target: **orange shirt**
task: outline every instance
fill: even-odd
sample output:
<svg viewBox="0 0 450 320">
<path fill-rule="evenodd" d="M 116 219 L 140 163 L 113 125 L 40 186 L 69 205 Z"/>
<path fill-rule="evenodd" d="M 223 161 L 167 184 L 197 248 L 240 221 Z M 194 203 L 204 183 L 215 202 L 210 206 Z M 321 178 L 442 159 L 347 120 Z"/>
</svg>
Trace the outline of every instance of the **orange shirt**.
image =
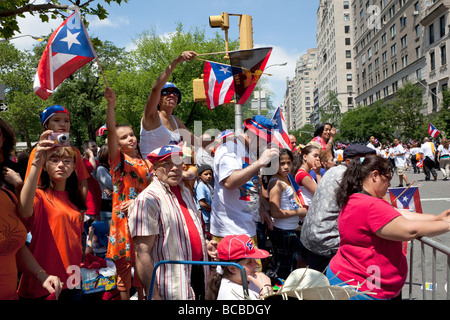
<svg viewBox="0 0 450 320">
<path fill-rule="evenodd" d="M 134 251 L 132 241 L 129 230 L 127 214 L 120 211 L 120 207 L 123 202 L 135 199 L 139 193 L 143 191 L 149 184 L 149 167 L 152 171 L 152 164 L 146 160 L 132 158 L 124 154 L 118 149 L 116 157 L 110 160 L 110 165 L 114 191 L 113 189 L 112 202 L 113 206 L 110 231 L 110 235 L 107 254 L 108 258 L 115 260 L 125 257 L 128 261 L 134 261 Z"/>
<path fill-rule="evenodd" d="M 85 166 L 80 152 L 77 148 L 73 147 L 77 155 L 76 157 L 75 170 L 79 181 L 89 179 L 90 175 Z M 29 172 L 31 168 L 31 164 L 35 158 L 36 148 L 33 148 L 33 149 L 30 154 L 26 172 L 25 180 L 27 179 Z"/>
<path fill-rule="evenodd" d="M 20 220 L 17 214 L 16 207 L 17 200 L 13 194 L 7 190 L 3 189 L 0 192 L 0 204 L 1 208 L 0 213 L 0 292 L 0 300 L 14 300 L 18 299 L 17 290 L 17 279 L 18 273 L 16 261 L 16 254 L 19 249 L 22 248 L 26 241 L 27 235 L 26 229 Z M 12 199 L 7 194 L 8 192 Z"/>
<path fill-rule="evenodd" d="M 25 219 L 25 223 L 32 235 L 32 237 L 29 248 L 42 268 L 49 274 L 58 276 L 64 283 L 63 289 L 67 289 L 67 280 L 70 275 L 67 272 L 69 266 L 80 266 L 82 257 L 82 248 L 81 235 L 83 230 L 84 216 L 71 202 L 67 191 L 55 191 L 51 189 L 44 190 L 37 189 L 33 204 L 34 212 L 30 218 Z M 37 298 L 48 295 L 48 291 L 44 289 L 36 278 L 23 274 L 20 282 L 19 291 L 19 296 L 29 298 Z"/>
</svg>

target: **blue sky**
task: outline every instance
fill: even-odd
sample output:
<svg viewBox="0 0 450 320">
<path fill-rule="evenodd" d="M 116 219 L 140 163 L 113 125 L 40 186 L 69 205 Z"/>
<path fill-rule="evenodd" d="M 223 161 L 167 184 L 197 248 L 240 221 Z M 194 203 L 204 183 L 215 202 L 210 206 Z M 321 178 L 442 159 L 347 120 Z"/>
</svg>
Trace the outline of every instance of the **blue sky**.
<svg viewBox="0 0 450 320">
<path fill-rule="evenodd" d="M 287 62 L 287 66 L 275 66 L 266 71 L 273 76 L 267 76 L 267 86 L 274 94 L 272 98 L 276 107 L 282 103 L 286 87 L 286 77 L 292 78 L 294 74 L 295 64 L 301 55 L 308 49 L 316 46 L 316 16 L 319 0 L 283 0 L 279 1 L 267 0 L 202 0 L 180 1 L 129 0 L 128 3 L 105 5 L 109 13 L 107 20 L 90 19 L 89 35 L 98 37 L 102 40 L 108 40 L 120 47 L 133 48 L 133 42 L 142 32 L 156 28 L 156 32 L 161 35 L 169 34 L 174 31 L 178 23 L 182 23 L 185 30 L 196 27 L 206 30 L 207 36 L 213 37 L 216 32 L 225 33 L 219 29 L 209 28 L 209 16 L 218 15 L 223 12 L 252 15 L 253 20 L 253 38 L 255 47 L 272 46 L 273 50 L 267 66 Z M 20 19 L 20 25 L 23 34 L 46 35 L 62 23 L 62 20 L 53 20 L 49 23 L 41 23 L 38 17 L 28 16 L 24 19 Z M 238 17 L 230 16 L 229 39 L 238 39 Z M 30 37 L 14 40 L 15 45 L 21 49 L 30 49 L 34 43 Z M 68 1 L 61 0 L 61 4 L 68 4 Z M 93 1 L 94 5 L 104 1 Z M 35 2 L 45 2 L 45 0 L 38 0 Z"/>
</svg>

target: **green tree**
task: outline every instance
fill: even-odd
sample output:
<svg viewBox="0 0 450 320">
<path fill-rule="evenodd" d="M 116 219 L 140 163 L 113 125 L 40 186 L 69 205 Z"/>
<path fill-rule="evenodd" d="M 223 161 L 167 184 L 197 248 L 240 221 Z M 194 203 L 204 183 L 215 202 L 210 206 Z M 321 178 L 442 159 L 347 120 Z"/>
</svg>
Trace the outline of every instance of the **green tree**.
<svg viewBox="0 0 450 320">
<path fill-rule="evenodd" d="M 423 138 L 423 133 L 421 128 L 424 124 L 424 117 L 422 113 L 424 106 L 422 98 L 423 92 L 421 88 L 407 81 L 404 86 L 398 89 L 396 99 L 390 103 L 393 117 L 395 121 L 394 125 L 400 135 L 400 138 L 407 139 L 411 138 L 417 140 Z"/>
<path fill-rule="evenodd" d="M 337 127 L 339 124 L 342 118 L 341 108 L 342 104 L 339 100 L 336 93 L 333 91 L 331 89 L 328 93 L 328 105 L 319 107 L 319 114 L 321 121 L 321 122 L 325 123 L 328 122 L 332 124 Z"/>
</svg>

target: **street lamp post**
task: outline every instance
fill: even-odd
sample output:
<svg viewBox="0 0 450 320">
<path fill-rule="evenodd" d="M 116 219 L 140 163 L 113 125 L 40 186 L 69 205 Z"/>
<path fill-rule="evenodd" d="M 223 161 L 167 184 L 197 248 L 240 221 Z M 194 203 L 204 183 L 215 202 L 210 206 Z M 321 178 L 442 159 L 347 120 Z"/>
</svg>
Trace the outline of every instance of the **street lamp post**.
<svg viewBox="0 0 450 320">
<path fill-rule="evenodd" d="M 35 40 L 40 42 L 43 41 L 43 37 L 39 37 L 27 34 L 26 35 L 22 35 L 6 39 L 0 39 L 0 42 L 4 42 L 20 38 L 24 37 L 28 37 L 26 36 L 33 38 Z"/>
</svg>

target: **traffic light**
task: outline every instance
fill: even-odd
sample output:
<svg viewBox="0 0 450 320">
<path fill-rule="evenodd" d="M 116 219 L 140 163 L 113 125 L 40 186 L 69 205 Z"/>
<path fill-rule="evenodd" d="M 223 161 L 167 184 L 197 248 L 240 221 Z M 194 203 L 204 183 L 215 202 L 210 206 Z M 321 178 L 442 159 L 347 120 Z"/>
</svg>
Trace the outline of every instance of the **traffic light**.
<svg viewBox="0 0 450 320">
<path fill-rule="evenodd" d="M 219 27 L 223 30 L 225 30 L 229 28 L 229 14 L 225 12 L 222 12 L 222 15 L 210 16 L 209 19 L 210 27 L 215 28 L 219 28 Z"/>
<path fill-rule="evenodd" d="M 253 48 L 253 34 L 252 21 L 252 17 L 249 15 L 241 15 L 239 19 L 239 36 L 240 50 L 254 49 Z"/>
<path fill-rule="evenodd" d="M 201 79 L 194 79 L 193 82 L 193 98 L 194 102 L 197 102 L 206 103 L 206 97 L 204 85 L 203 80 L 203 74 Z"/>
</svg>

